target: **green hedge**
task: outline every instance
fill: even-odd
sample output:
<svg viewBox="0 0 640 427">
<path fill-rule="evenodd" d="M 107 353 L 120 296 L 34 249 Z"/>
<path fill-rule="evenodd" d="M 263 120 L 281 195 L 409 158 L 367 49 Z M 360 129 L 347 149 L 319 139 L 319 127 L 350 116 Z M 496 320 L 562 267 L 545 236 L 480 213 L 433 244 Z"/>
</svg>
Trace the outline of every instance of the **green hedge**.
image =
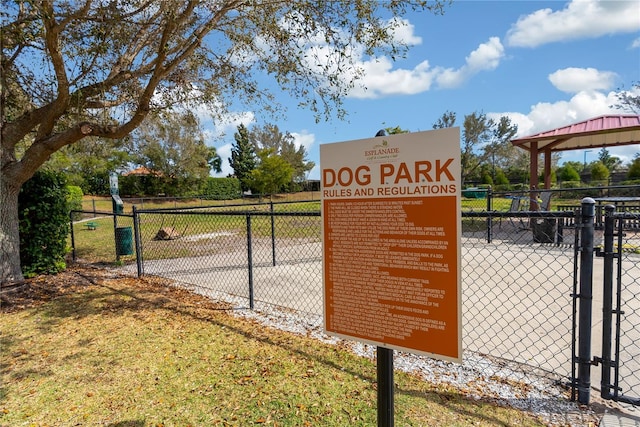
<svg viewBox="0 0 640 427">
<path fill-rule="evenodd" d="M 67 187 L 67 204 L 69 210 L 82 210 L 83 208 L 82 204 L 83 196 L 83 192 L 81 188 L 82 187 L 69 185 Z M 76 213 L 73 218 L 74 221 L 80 219 L 82 214 Z"/>
<path fill-rule="evenodd" d="M 67 267 L 64 260 L 67 250 L 66 243 L 69 232 L 69 209 L 68 199 L 69 195 L 66 178 L 63 174 L 54 172 L 41 170 L 22 186 L 18 199 L 19 213 L 20 255 L 22 270 L 25 277 L 31 277 L 43 273 L 54 274 L 63 270 Z"/>
<path fill-rule="evenodd" d="M 209 177 L 202 189 L 202 197 L 211 200 L 233 200 L 241 197 L 241 190 L 240 181 L 236 178 L 227 177 L 225 178 L 219 178 Z"/>
</svg>

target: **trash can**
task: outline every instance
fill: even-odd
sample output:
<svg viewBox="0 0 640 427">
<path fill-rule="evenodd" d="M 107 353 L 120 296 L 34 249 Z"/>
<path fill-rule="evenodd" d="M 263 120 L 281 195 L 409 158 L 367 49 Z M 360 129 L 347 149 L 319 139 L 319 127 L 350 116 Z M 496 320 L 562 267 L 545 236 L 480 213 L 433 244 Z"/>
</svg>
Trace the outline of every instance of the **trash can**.
<svg viewBox="0 0 640 427">
<path fill-rule="evenodd" d="M 116 255 L 133 255 L 133 250 L 132 227 L 117 227 L 115 230 Z"/>
<path fill-rule="evenodd" d="M 556 224 L 556 219 L 550 218 L 532 218 L 531 222 L 531 226 L 533 231 L 533 239 L 535 243 L 554 243 L 555 232 Z"/>
</svg>

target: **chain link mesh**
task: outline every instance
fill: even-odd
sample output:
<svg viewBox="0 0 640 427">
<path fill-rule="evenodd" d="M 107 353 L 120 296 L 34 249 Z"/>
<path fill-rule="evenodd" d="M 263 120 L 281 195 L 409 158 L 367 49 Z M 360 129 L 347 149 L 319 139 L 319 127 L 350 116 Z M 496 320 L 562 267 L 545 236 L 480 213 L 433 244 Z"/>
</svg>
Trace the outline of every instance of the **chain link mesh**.
<svg viewBox="0 0 640 427">
<path fill-rule="evenodd" d="M 463 199 L 461 264 L 464 362 L 472 378 L 492 378 L 504 383 L 523 381 L 531 385 L 543 377 L 556 383 L 568 383 L 572 377 L 572 334 L 578 239 L 575 215 L 579 205 L 579 190 L 572 190 L 571 198 L 554 193 L 552 200 L 553 212 L 539 213 L 528 211 L 529 195 L 490 194 L 491 201 L 484 199 Z M 137 212 L 142 273 L 170 278 L 203 295 L 228 301 L 238 308 L 250 306 L 291 323 L 316 332 L 321 329 L 323 308 L 321 227 L 320 204 L 316 201 L 290 204 L 263 204 L 175 210 L 146 210 Z M 620 335 L 621 387 L 636 395 L 640 390 L 640 370 L 630 362 L 640 358 L 637 330 L 640 321 L 639 254 L 640 230 L 634 229 L 627 233 L 623 245 L 626 249 L 620 259 L 624 317 Z M 100 238 L 105 248 L 113 244 L 113 216 L 91 218 L 99 224 L 97 229 L 89 231 L 81 221 L 74 224 L 75 246 L 78 258 L 84 259 L 86 240 Z M 418 368 L 426 378 L 433 378 L 432 366 L 446 362 L 430 361 L 415 355 L 401 354 L 410 369 Z M 135 255 L 124 257 L 125 268 L 133 272 Z M 593 342 L 601 340 L 596 332 L 599 319 L 595 318 Z M 527 197 L 512 210 L 514 197 Z M 596 231 L 596 245 L 601 244 L 603 233 Z M 593 271 L 603 270 L 597 259 Z M 603 286 L 594 279 L 594 289 Z M 118 218 L 118 227 L 126 220 Z M 595 304 L 594 313 L 602 310 Z"/>
<path fill-rule="evenodd" d="M 613 343 L 617 345 L 618 352 L 617 358 L 619 368 L 617 385 L 618 389 L 614 394 L 630 398 L 636 405 L 640 403 L 640 336 L 638 326 L 640 322 L 640 240 L 639 231 L 626 231 L 630 228 L 634 229 L 640 221 L 640 214 L 633 214 L 620 218 L 616 223 L 616 233 L 614 237 L 614 251 L 618 253 L 619 257 L 614 265 L 614 278 L 613 285 L 614 307 L 619 314 L 613 313 L 613 334 L 619 324 L 619 338 L 614 338 Z"/>
</svg>

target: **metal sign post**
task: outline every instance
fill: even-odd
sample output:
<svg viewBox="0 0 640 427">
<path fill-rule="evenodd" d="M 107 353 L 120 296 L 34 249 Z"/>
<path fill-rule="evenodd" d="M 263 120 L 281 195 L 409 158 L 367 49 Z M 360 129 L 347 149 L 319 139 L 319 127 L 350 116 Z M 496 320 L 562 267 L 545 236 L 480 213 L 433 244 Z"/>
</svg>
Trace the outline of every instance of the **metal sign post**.
<svg viewBox="0 0 640 427">
<path fill-rule="evenodd" d="M 377 393 L 377 405 L 378 427 L 394 427 L 394 388 L 393 355 L 393 350 L 383 347 L 377 346 L 377 382 L 378 386 Z"/>
<path fill-rule="evenodd" d="M 376 350 L 377 358 L 377 415 L 378 427 L 394 427 L 394 375 L 393 350 L 384 347 L 378 346 Z M 375 136 L 382 137 L 386 135 L 385 130 L 379 130 Z"/>
</svg>

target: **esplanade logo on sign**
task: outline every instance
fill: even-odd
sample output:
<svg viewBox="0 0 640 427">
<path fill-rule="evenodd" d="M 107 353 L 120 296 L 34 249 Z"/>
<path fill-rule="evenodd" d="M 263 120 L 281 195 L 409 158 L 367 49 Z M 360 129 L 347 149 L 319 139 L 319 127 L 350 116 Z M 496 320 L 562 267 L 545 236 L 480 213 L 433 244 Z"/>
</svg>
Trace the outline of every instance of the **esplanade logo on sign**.
<svg viewBox="0 0 640 427">
<path fill-rule="evenodd" d="M 365 150 L 364 153 L 365 159 L 369 162 L 375 162 L 384 160 L 388 161 L 392 159 L 398 158 L 400 151 L 400 147 L 393 147 L 389 146 L 388 140 L 383 139 L 381 143 L 373 145 L 372 149 Z"/>
</svg>

